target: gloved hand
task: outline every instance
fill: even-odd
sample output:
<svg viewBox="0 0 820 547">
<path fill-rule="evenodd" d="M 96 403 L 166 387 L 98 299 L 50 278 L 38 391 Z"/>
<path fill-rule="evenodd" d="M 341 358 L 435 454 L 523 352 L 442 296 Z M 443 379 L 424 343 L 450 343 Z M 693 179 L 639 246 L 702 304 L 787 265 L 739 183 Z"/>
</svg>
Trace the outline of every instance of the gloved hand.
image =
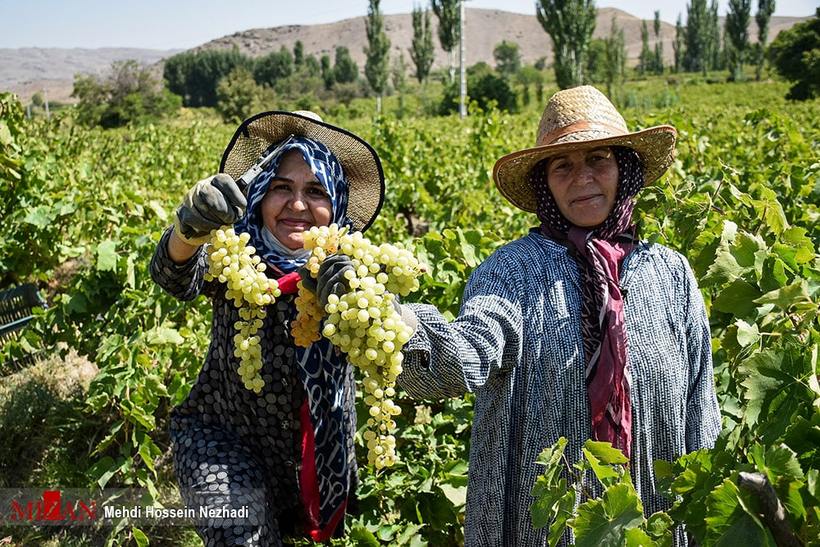
<svg viewBox="0 0 820 547">
<path fill-rule="evenodd" d="M 327 303 L 328 298 L 331 293 L 340 296 L 350 291 L 348 281 L 344 276 L 345 271 L 349 270 L 353 270 L 352 260 L 345 255 L 335 254 L 324 260 L 320 266 L 318 276 L 315 280 L 311 275 L 309 271 L 304 267 L 299 270 L 303 285 L 316 294 L 320 304 L 324 307 Z"/>
<path fill-rule="evenodd" d="M 200 245 L 208 241 L 210 231 L 224 225 L 232 225 L 243 216 L 247 205 L 246 199 L 231 176 L 223 173 L 199 181 L 188 191 L 176 211 L 175 228 L 176 233 L 184 242 L 195 246 Z"/>
</svg>

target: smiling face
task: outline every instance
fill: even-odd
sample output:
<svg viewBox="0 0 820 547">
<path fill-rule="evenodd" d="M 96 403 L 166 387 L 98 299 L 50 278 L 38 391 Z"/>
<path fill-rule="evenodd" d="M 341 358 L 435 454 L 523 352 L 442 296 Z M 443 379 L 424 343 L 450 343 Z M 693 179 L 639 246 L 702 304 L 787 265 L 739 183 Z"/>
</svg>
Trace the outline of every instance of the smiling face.
<svg viewBox="0 0 820 547">
<path fill-rule="evenodd" d="M 314 226 L 328 226 L 332 218 L 332 205 L 329 197 L 324 188 L 314 175 L 298 150 L 292 150 L 285 153 L 278 167 L 276 174 L 271 180 L 269 188 L 260 205 L 262 218 L 269 231 L 286 247 L 293 250 L 303 247 L 303 232 Z"/>
<path fill-rule="evenodd" d="M 618 169 L 616 160 L 611 148 L 605 147 L 586 150 L 569 152 L 550 159 L 547 168 L 547 179 L 549 188 L 561 213 L 573 224 L 580 227 L 594 227 L 604 222 L 614 206 L 618 182 Z"/>
</svg>

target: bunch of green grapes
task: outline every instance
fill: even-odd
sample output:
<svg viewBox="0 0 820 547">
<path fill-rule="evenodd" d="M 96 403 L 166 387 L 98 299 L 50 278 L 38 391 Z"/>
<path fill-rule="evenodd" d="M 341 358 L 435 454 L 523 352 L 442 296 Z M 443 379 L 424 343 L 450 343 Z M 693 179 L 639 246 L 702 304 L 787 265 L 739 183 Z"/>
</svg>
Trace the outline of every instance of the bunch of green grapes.
<svg viewBox="0 0 820 547">
<path fill-rule="evenodd" d="M 319 326 L 324 314 L 323 310 L 316 296 L 313 292 L 304 289 L 301 281 L 297 284 L 298 292 L 295 302 L 297 313 L 297 317 L 292 323 L 291 331 L 296 345 L 306 348 L 320 339 Z"/>
<path fill-rule="evenodd" d="M 261 327 L 266 316 L 265 306 L 272 304 L 281 293 L 275 280 L 268 279 L 264 272 L 266 268 L 252 246 L 246 245 L 251 237 L 246 233 L 236 234 L 231 227 L 223 227 L 213 231 L 208 249 L 209 269 L 205 276 L 208 281 L 216 279 L 227 285 L 226 297 L 232 301 L 239 310 L 240 320 L 234 323 L 234 354 L 240 361 L 238 371 L 245 387 L 259 395 L 265 383 L 261 377 L 262 361 L 260 337 L 256 334 Z"/>
<path fill-rule="evenodd" d="M 321 333 L 345 354 L 350 362 L 364 373 L 365 402 L 369 407 L 369 417 L 364 435 L 368 448 L 368 461 L 378 469 L 391 466 L 396 462 L 395 438 L 392 434 L 396 426 L 394 419 L 401 411 L 393 401 L 396 378 L 402 371 L 403 356 L 401 349 L 414 333 L 393 306 L 394 294 L 405 296 L 418 288 L 418 277 L 422 271 L 420 264 L 408 250 L 389 244 L 373 245 L 360 232 L 348 233 L 334 225 L 328 227 L 314 227 L 304 234 L 304 248 L 313 252 L 307 266 L 312 276 L 317 277 L 321 261 L 335 252 L 349 256 L 354 269 L 345 272 L 350 291 L 340 296 L 330 295 L 323 311 L 324 323 Z M 305 333 L 299 332 L 300 338 L 305 338 Z"/>
</svg>

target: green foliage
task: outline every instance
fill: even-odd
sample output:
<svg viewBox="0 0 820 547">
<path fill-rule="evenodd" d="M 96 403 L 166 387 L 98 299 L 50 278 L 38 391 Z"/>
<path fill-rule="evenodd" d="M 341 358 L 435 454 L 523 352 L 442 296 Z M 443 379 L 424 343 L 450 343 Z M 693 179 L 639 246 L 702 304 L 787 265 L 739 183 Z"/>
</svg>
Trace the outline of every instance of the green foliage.
<svg viewBox="0 0 820 547">
<path fill-rule="evenodd" d="M 642 20 L 641 25 L 641 50 L 639 56 L 639 62 L 637 68 L 639 74 L 642 75 L 653 69 L 653 58 L 651 49 L 649 48 L 648 39 L 649 34 L 646 20 Z"/>
<path fill-rule="evenodd" d="M 606 83 L 607 93 L 608 97 L 613 97 L 616 92 L 620 92 L 625 76 L 626 56 L 625 41 L 623 29 L 616 26 L 614 16 L 611 22 L 611 26 L 609 35 L 605 40 L 605 47 L 603 76 Z"/>
<path fill-rule="evenodd" d="M 660 16 L 660 10 L 655 10 L 654 15 L 653 26 L 656 43 L 654 52 L 653 69 L 656 74 L 663 74 L 664 69 L 663 52 L 663 45 L 660 34 L 661 25 Z"/>
<path fill-rule="evenodd" d="M 358 67 L 351 57 L 348 48 L 339 45 L 335 50 L 335 58 L 333 72 L 335 82 L 340 83 L 350 83 L 355 82 L 358 78 Z"/>
<path fill-rule="evenodd" d="M 708 64 L 708 58 L 712 33 L 710 28 L 711 24 L 707 6 L 706 0 L 693 0 L 687 6 L 687 23 L 685 29 L 685 53 L 683 59 L 683 69 L 690 72 L 706 71 Z"/>
<path fill-rule="evenodd" d="M 434 47 L 432 37 L 432 30 L 430 16 L 430 12 L 414 6 L 412 13 L 413 35 L 412 44 L 410 50 L 410 55 L 415 67 L 415 76 L 419 83 L 425 82 L 429 74 L 434 58 Z"/>
<path fill-rule="evenodd" d="M 181 105 L 180 99 L 159 86 L 148 68 L 141 67 L 135 60 L 112 63 L 111 74 L 104 79 L 90 75 L 76 75 L 72 97 L 78 98 L 77 117 L 81 123 L 91 126 L 97 125 L 108 128 L 149 121 L 154 121 L 176 112 Z"/>
<path fill-rule="evenodd" d="M 237 47 L 230 50 L 211 49 L 196 51 L 187 51 L 173 56 L 165 61 L 163 76 L 167 86 L 170 91 L 182 97 L 184 106 L 215 106 L 217 102 L 216 90 L 219 80 L 226 76 L 239 65 L 250 69 L 253 64 L 253 60 L 238 51 Z"/>
<path fill-rule="evenodd" d="M 536 4 L 537 18 L 542 27 L 550 36 L 553 42 L 554 68 L 557 85 L 562 89 L 581 85 L 585 80 L 584 70 L 587 53 L 595 25 L 596 13 L 594 0 L 540 0 Z"/>
<path fill-rule="evenodd" d="M 787 98 L 798 100 L 808 100 L 820 95 L 820 48 L 820 7 L 814 17 L 807 21 L 794 25 L 791 29 L 780 32 L 769 48 L 768 53 L 771 62 L 779 74 L 788 80 L 794 83 L 789 92 Z"/>
<path fill-rule="evenodd" d="M 290 76 L 294 71 L 294 58 L 290 51 L 285 46 L 281 46 L 279 51 L 274 51 L 255 60 L 253 67 L 253 77 L 258 84 L 272 87 L 282 80 Z"/>
<path fill-rule="evenodd" d="M 496 71 L 501 75 L 508 78 L 513 76 L 519 72 L 521 68 L 521 60 L 518 43 L 512 42 L 508 42 L 505 40 L 495 46 L 493 50 L 493 56 L 496 63 Z"/>
<path fill-rule="evenodd" d="M 304 46 L 301 40 L 297 40 L 294 44 L 293 49 L 293 61 L 295 66 L 301 66 L 305 61 L 304 50 Z"/>
<path fill-rule="evenodd" d="M 765 57 L 764 52 L 768 38 L 769 22 L 775 8 L 775 0 L 758 0 L 758 9 L 755 15 L 755 19 L 758 29 L 758 40 L 755 46 L 754 53 L 756 68 L 756 80 L 760 81 Z"/>
<path fill-rule="evenodd" d="M 384 30 L 383 18 L 379 8 L 380 0 L 369 0 L 368 13 L 365 23 L 368 45 L 365 49 L 366 58 L 365 75 L 372 90 L 379 96 L 384 93 L 388 77 L 388 70 L 390 41 Z"/>
<path fill-rule="evenodd" d="M 444 51 L 451 52 L 457 44 L 459 39 L 459 0 L 431 0 L 431 6 L 438 20 L 438 34 L 440 45 Z"/>
<path fill-rule="evenodd" d="M 467 93 L 470 101 L 475 101 L 478 107 L 484 110 L 490 109 L 492 104 L 500 110 L 511 112 L 517 109 L 516 95 L 507 80 L 494 73 L 486 63 L 478 63 L 468 69 L 467 80 Z M 459 107 L 460 93 L 458 82 L 454 82 L 445 89 L 440 108 L 441 113 L 457 112 Z"/>
<path fill-rule="evenodd" d="M 217 87 L 217 101 L 216 109 L 226 123 L 238 124 L 253 114 L 265 110 L 265 106 L 274 104 L 274 97 L 270 89 L 257 84 L 252 73 L 246 67 L 238 67 L 220 81 Z"/>
<path fill-rule="evenodd" d="M 727 13 L 725 27 L 727 40 L 731 47 L 727 48 L 729 52 L 731 68 L 731 78 L 736 81 L 743 79 L 742 66 L 748 55 L 749 43 L 748 28 L 750 20 L 751 0 L 729 0 L 729 9 Z"/>
<path fill-rule="evenodd" d="M 685 28 L 682 23 L 682 17 L 679 12 L 676 23 L 675 30 L 675 37 L 672 44 L 673 48 L 674 64 L 674 71 L 678 72 L 684 67 L 685 51 L 685 39 L 686 33 Z"/>
<path fill-rule="evenodd" d="M 673 93 L 660 80 L 625 84 L 635 106 L 622 109 L 630 128 L 671 122 L 679 131 L 677 157 L 667 176 L 640 193 L 636 210 L 643 236 L 681 251 L 691 263 L 708 308 L 723 430 L 717 447 L 656 465 L 657 486 L 675 500 L 667 514 L 644 515 L 618 457 L 600 444 L 589 444 L 581 463 L 607 494 L 576 512 L 571 476 L 581 470 L 548 456 L 541 462 L 563 466 L 546 480 L 539 479 L 539 525 L 556 527 L 553 542 L 568 525 L 581 541 L 624 541 L 628 544 L 662 545 L 680 522 L 702 543 L 767 542 L 770 532 L 755 494 L 740 483 L 740 473 L 762 473 L 782 501 L 789 529 L 807 545 L 819 536 L 820 416 L 818 290 L 820 283 L 820 193 L 815 143 L 820 139 L 818 102 L 787 103 L 782 97 L 788 86 L 782 82 L 709 85 L 683 82 Z M 0 250 L 2 282 L 35 281 L 47 292 L 50 305 L 27 327 L 22 343 L 5 345 L 0 358 L 45 347 L 66 361 L 74 350 L 101 370 L 71 411 L 26 391 L 15 401 L 39 401 L 31 414 L 2 415 L 4 431 L 39 444 L 35 421 L 43 417 L 51 447 L 43 452 L 39 485 L 131 485 L 161 492 L 174 486 L 167 431 L 169 411 L 186 396 L 201 367 L 210 335 L 209 302 L 178 302 L 158 289 L 147 274 L 150 258 L 180 196 L 204 173 L 213 172 L 235 127 L 185 110 L 185 120 L 106 131 L 72 125 L 69 114 L 26 121 L 20 103 L 5 93 L 0 96 L 0 206 L 4 221 Z M 474 110 L 467 119 L 370 116 L 342 124 L 372 143 L 382 160 L 387 182 L 386 206 L 367 235 L 377 241 L 404 241 L 430 266 L 418 293 L 407 299 L 433 304 L 450 317 L 457 315 L 466 278 L 496 247 L 524 234 L 538 220 L 515 209 L 495 190 L 490 169 L 499 156 L 533 144 L 537 114 L 533 108 L 518 114 Z M 336 544 L 460 545 L 473 398 L 420 405 L 402 396 L 397 444 L 404 463 L 379 475 L 363 466 L 360 473 L 359 516 L 348 520 L 349 537 Z M 160 528 L 142 531 L 157 545 L 168 532 Z M 5 533 L 21 544 L 42 542 L 20 540 L 20 527 Z M 493 72 L 487 65 L 470 70 L 474 76 Z M 22 446 L 0 446 L 2 458 Z M 124 543 L 131 531 L 113 533 Z"/>
</svg>

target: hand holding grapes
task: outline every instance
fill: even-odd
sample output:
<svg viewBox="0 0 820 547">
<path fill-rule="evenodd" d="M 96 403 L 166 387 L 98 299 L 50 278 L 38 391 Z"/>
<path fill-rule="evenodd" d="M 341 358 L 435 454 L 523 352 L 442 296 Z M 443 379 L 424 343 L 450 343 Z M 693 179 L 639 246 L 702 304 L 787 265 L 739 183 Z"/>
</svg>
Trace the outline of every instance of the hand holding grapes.
<svg viewBox="0 0 820 547">
<path fill-rule="evenodd" d="M 232 225 L 241 218 L 247 205 L 246 199 L 231 176 L 222 173 L 199 181 L 185 194 L 182 202 L 176 211 L 175 226 L 176 235 L 187 244 L 194 246 L 202 245 L 210 239 L 210 232 L 224 225 Z"/>
</svg>

